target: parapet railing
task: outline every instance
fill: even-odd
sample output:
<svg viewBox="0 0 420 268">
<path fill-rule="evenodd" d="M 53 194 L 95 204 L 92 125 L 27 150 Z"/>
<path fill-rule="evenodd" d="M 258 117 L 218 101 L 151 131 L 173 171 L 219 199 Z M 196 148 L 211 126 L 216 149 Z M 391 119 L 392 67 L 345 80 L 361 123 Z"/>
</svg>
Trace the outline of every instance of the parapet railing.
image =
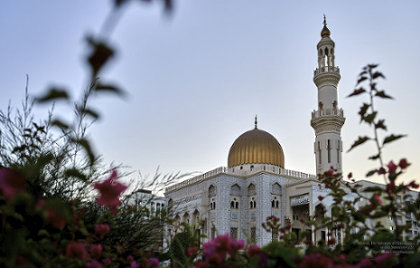
<svg viewBox="0 0 420 268">
<path fill-rule="evenodd" d="M 339 67 L 335 66 L 323 66 L 325 67 L 321 67 L 314 70 L 314 76 L 318 75 L 319 74 L 329 72 L 338 73 L 339 75 L 340 71 Z"/>
<path fill-rule="evenodd" d="M 168 187 L 165 190 L 165 192 L 171 192 L 178 189 L 182 188 L 186 186 L 201 182 L 208 178 L 213 177 L 219 174 L 225 173 L 229 173 L 227 167 L 219 167 L 212 170 L 184 181 Z M 279 166 L 278 172 L 272 172 L 268 169 L 264 169 L 261 167 L 254 170 L 253 172 L 264 171 L 281 175 L 295 178 L 300 179 L 317 179 L 316 175 L 304 173 L 298 171 L 281 168 Z M 231 173 L 233 175 L 240 176 L 239 174 Z M 267 165 L 270 166 L 272 165 Z"/>
<path fill-rule="evenodd" d="M 327 108 L 329 109 L 324 109 L 314 110 L 312 113 L 312 119 L 314 119 L 323 116 L 335 115 L 338 116 L 343 117 L 344 115 L 343 109 L 335 109 Z"/>
<path fill-rule="evenodd" d="M 219 167 L 217 168 L 202 174 L 186 180 L 177 184 L 170 186 L 165 189 L 166 192 L 170 192 L 183 187 L 200 182 L 206 179 L 207 178 L 212 177 L 219 174 L 224 173 L 226 173 L 226 167 Z"/>
</svg>

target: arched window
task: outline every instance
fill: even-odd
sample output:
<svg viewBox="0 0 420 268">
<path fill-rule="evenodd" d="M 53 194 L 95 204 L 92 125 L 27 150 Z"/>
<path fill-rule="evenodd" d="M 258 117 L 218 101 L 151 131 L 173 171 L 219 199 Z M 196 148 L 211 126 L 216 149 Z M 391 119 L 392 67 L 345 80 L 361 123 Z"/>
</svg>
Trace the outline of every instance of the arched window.
<svg viewBox="0 0 420 268">
<path fill-rule="evenodd" d="M 239 185 L 237 184 L 235 184 L 231 186 L 230 193 L 230 208 L 233 209 L 239 209 L 239 201 L 241 197 L 241 189 Z"/>
<path fill-rule="evenodd" d="M 216 187 L 213 185 L 211 185 L 208 190 L 208 195 L 209 199 L 210 207 L 211 210 L 215 210 L 216 208 Z"/>
<path fill-rule="evenodd" d="M 318 143 L 318 156 L 319 164 L 322 164 L 322 157 L 321 144 L 319 140 Z"/>
<path fill-rule="evenodd" d="M 216 189 L 214 185 L 211 185 L 208 190 L 208 196 L 211 197 L 216 196 Z"/>
<path fill-rule="evenodd" d="M 173 207 L 173 200 L 171 199 L 169 199 L 168 204 L 167 210 L 169 217 L 172 213 Z"/>
<path fill-rule="evenodd" d="M 255 185 L 251 183 L 248 187 L 248 196 L 251 196 L 256 195 L 256 189 Z"/>
<path fill-rule="evenodd" d="M 328 138 L 327 145 L 328 160 L 328 163 L 331 163 L 331 146 L 330 141 Z"/>
</svg>

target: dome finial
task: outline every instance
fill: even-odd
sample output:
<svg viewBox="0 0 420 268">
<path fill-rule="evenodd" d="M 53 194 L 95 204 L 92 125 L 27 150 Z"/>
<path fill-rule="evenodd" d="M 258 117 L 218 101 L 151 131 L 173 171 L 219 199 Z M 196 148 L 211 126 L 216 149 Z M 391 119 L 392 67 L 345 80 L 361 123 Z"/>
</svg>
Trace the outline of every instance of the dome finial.
<svg viewBox="0 0 420 268">
<path fill-rule="evenodd" d="M 255 125 L 255 129 L 257 129 L 257 122 L 258 124 L 257 119 L 257 115 L 255 115 L 255 119 L 254 123 Z"/>
<path fill-rule="evenodd" d="M 330 31 L 327 26 L 326 20 L 326 16 L 327 15 L 323 14 L 324 19 L 323 20 L 323 28 L 321 32 L 321 37 L 329 37 L 330 35 Z"/>
</svg>

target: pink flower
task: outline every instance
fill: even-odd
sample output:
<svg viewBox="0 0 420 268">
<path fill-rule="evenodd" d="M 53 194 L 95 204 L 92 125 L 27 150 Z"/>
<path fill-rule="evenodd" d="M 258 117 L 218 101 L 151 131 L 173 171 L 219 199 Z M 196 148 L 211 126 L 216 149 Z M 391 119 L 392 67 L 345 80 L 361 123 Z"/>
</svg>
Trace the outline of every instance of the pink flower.
<svg viewBox="0 0 420 268">
<path fill-rule="evenodd" d="M 112 213 L 116 215 L 116 208 L 122 203 L 119 199 L 120 195 L 129 187 L 117 181 L 118 176 L 116 170 L 113 170 L 111 176 L 103 182 L 95 182 L 93 185 L 94 188 L 99 191 L 100 195 L 97 200 L 98 203 L 106 207 L 110 208 Z"/>
<path fill-rule="evenodd" d="M 381 200 L 379 195 L 377 194 L 375 194 L 374 197 L 377 201 L 379 205 L 382 205 L 382 200 Z"/>
<path fill-rule="evenodd" d="M 299 262 L 298 268 L 306 268 L 319 267 L 332 268 L 333 266 L 333 260 L 330 258 L 320 253 L 310 253 L 312 254 L 305 255 L 300 263 Z"/>
<path fill-rule="evenodd" d="M 365 258 L 363 259 L 358 263 L 356 267 L 359 268 L 374 268 L 374 266 L 372 262 L 371 262 L 369 258 Z"/>
<path fill-rule="evenodd" d="M 42 199 L 39 199 L 36 204 L 36 209 L 39 209 L 45 212 L 48 218 L 48 220 L 51 226 L 58 229 L 63 229 L 65 226 L 67 222 L 65 218 L 59 213 L 58 213 Z"/>
<path fill-rule="evenodd" d="M 78 258 L 76 259 L 86 260 L 88 256 L 88 254 L 85 247 L 85 244 L 81 242 L 71 241 L 67 244 L 66 249 L 66 256 L 70 258 Z"/>
<path fill-rule="evenodd" d="M 390 161 L 387 166 L 389 171 L 389 173 L 395 173 L 395 172 L 397 168 L 397 167 L 394 163 L 393 161 Z"/>
<path fill-rule="evenodd" d="M 412 164 L 408 163 L 406 159 L 404 158 L 400 160 L 399 163 L 400 164 L 398 164 L 401 169 L 405 169 Z"/>
<path fill-rule="evenodd" d="M 103 265 L 99 262 L 96 260 L 92 260 L 88 262 L 87 261 L 86 266 L 88 268 L 103 268 Z"/>
<path fill-rule="evenodd" d="M 95 259 L 99 259 L 100 258 L 102 254 L 102 250 L 103 248 L 101 244 L 93 244 L 90 246 L 89 253 L 90 251 L 90 256 Z"/>
<path fill-rule="evenodd" d="M 156 258 L 150 258 L 149 261 L 148 266 L 146 267 L 151 268 L 158 268 L 160 267 L 160 263 L 158 259 Z"/>
<path fill-rule="evenodd" d="M 66 220 L 62 215 L 58 213 L 53 209 L 51 207 L 47 207 L 47 211 L 49 223 L 55 228 L 59 229 L 63 229 L 64 228 L 66 224 Z"/>
<path fill-rule="evenodd" d="M 318 198 L 319 201 L 321 201 L 325 198 L 323 196 L 319 195 Z"/>
<path fill-rule="evenodd" d="M 140 264 L 136 263 L 138 262 L 132 261 L 130 264 L 130 268 L 139 268 L 140 266 Z"/>
<path fill-rule="evenodd" d="M 386 174 L 386 170 L 382 167 L 380 167 L 377 173 L 378 173 L 378 175 Z"/>
<path fill-rule="evenodd" d="M 334 175 L 334 170 L 331 168 L 323 174 L 328 177 L 333 177 Z"/>
<path fill-rule="evenodd" d="M 94 228 L 95 234 L 99 235 L 100 239 L 103 239 L 105 235 L 106 235 L 110 232 L 110 228 L 108 224 L 96 224 Z"/>
<path fill-rule="evenodd" d="M 208 267 L 207 263 L 202 260 L 198 260 L 194 262 L 194 268 L 203 268 Z"/>
<path fill-rule="evenodd" d="M 354 176 L 353 175 L 351 171 L 349 174 L 348 172 L 347 178 L 350 179 Z"/>
<path fill-rule="evenodd" d="M 394 180 L 391 180 L 390 183 L 387 184 L 386 187 L 385 191 L 391 194 L 395 192 L 396 189 L 395 182 Z"/>
<path fill-rule="evenodd" d="M 418 185 L 415 181 L 411 181 L 408 185 L 410 187 L 414 189 L 420 188 L 419 187 L 419 183 Z"/>
<path fill-rule="evenodd" d="M 105 258 L 103 261 L 104 264 L 109 265 L 112 263 L 110 259 L 109 258 Z"/>
<path fill-rule="evenodd" d="M 203 245 L 203 249 L 205 260 L 209 261 L 210 263 L 219 264 L 225 259 L 228 254 L 234 256 L 239 250 L 243 248 L 245 244 L 244 240 L 236 241 L 229 236 L 229 233 L 224 235 L 220 235 L 208 242 Z"/>
<path fill-rule="evenodd" d="M 332 238 L 328 240 L 327 244 L 330 245 L 335 245 L 336 243 L 336 239 L 334 238 Z"/>
<path fill-rule="evenodd" d="M 257 255 L 260 253 L 260 249 L 259 246 L 255 245 L 250 245 L 247 250 L 247 253 L 249 257 L 259 256 Z"/>
<path fill-rule="evenodd" d="M 186 255 L 191 258 L 195 258 L 197 256 L 198 252 L 198 248 L 194 246 L 192 247 L 190 247 L 186 249 Z"/>
<path fill-rule="evenodd" d="M 374 258 L 374 261 L 378 266 L 383 267 L 388 263 L 393 260 L 395 255 L 394 254 L 389 252 L 386 252 L 379 255 Z"/>
<path fill-rule="evenodd" d="M 8 201 L 14 197 L 16 195 L 21 192 L 25 190 L 25 181 L 23 177 L 17 172 L 11 169 L 7 168 L 0 168 L 0 188 L 6 200 Z"/>
</svg>

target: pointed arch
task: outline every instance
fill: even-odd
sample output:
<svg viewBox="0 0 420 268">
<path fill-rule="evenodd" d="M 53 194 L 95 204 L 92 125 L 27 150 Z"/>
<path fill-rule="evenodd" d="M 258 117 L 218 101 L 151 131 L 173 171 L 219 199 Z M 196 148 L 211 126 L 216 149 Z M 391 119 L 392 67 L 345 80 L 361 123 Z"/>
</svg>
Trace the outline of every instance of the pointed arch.
<svg viewBox="0 0 420 268">
<path fill-rule="evenodd" d="M 248 187 L 248 196 L 255 195 L 256 195 L 256 188 L 254 184 L 252 183 L 250 183 Z"/>
</svg>

